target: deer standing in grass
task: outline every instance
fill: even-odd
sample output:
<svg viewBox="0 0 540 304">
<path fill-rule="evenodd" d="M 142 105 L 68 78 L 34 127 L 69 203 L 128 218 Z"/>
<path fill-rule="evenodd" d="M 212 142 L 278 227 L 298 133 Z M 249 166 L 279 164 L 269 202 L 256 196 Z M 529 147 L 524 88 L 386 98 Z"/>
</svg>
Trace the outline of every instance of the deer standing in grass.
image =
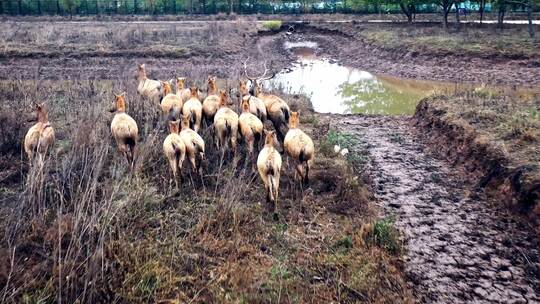
<svg viewBox="0 0 540 304">
<path fill-rule="evenodd" d="M 24 148 L 29 160 L 31 166 L 34 159 L 35 153 L 37 153 L 40 163 L 42 163 L 46 154 L 55 141 L 55 133 L 53 128 L 48 119 L 48 114 L 43 103 L 40 104 L 34 103 L 36 112 L 37 123 L 30 128 L 26 134 L 24 141 Z M 34 119 L 29 121 L 35 121 Z"/>
<path fill-rule="evenodd" d="M 202 105 L 198 98 L 198 93 L 199 91 L 197 87 L 190 87 L 191 96 L 183 105 L 182 113 L 184 117 L 189 117 L 190 126 L 195 132 L 199 132 L 201 126 L 202 114 Z"/>
<path fill-rule="evenodd" d="M 119 152 L 124 156 L 131 167 L 133 169 L 136 150 L 136 146 L 138 141 L 138 126 L 134 119 L 126 113 L 125 114 L 126 108 L 125 93 L 118 95 L 115 94 L 115 103 L 111 111 L 116 113 L 111 123 L 111 132 L 116 141 Z"/>
<path fill-rule="evenodd" d="M 138 94 L 150 100 L 157 105 L 159 104 L 163 95 L 161 91 L 162 89 L 160 81 L 156 80 L 148 79 L 146 73 L 145 64 L 140 64 L 138 67 L 138 81 L 139 83 L 137 89 Z"/>
<path fill-rule="evenodd" d="M 229 141 L 232 152 L 236 156 L 236 149 L 238 132 L 238 128 L 239 118 L 237 113 L 232 110 L 228 107 L 228 96 L 225 90 L 220 90 L 220 108 L 217 112 L 214 117 L 214 128 L 216 139 L 216 144 L 218 149 L 223 149 L 223 154 L 225 151 L 225 146 Z"/>
<path fill-rule="evenodd" d="M 169 120 L 176 120 L 181 119 L 180 114 L 182 110 L 183 103 L 181 97 L 177 94 L 172 94 L 172 86 L 170 82 L 161 82 L 162 88 L 163 86 L 163 91 L 164 97 L 161 102 L 161 108 L 164 116 L 169 115 Z"/>
<path fill-rule="evenodd" d="M 218 94 L 216 82 L 216 77 L 209 76 L 208 79 L 208 86 L 207 90 L 208 96 L 204 99 L 203 104 L 203 113 L 207 126 L 213 123 L 215 114 L 216 114 L 220 107 L 220 96 L 216 95 Z"/>
<path fill-rule="evenodd" d="M 266 121 L 267 116 L 266 107 L 263 101 L 256 97 L 249 94 L 249 89 L 246 80 L 239 80 L 240 103 L 247 100 L 249 104 L 249 108 L 250 112 L 259 118 L 262 122 Z"/>
<path fill-rule="evenodd" d="M 271 120 L 277 132 L 278 139 L 283 142 L 285 136 L 290 115 L 290 109 L 285 101 L 276 95 L 268 94 L 262 92 L 261 82 L 273 78 L 275 74 L 267 76 L 269 70 L 266 66 L 266 61 L 264 64 L 264 71 L 261 77 L 250 77 L 247 73 L 247 60 L 244 64 L 244 68 L 245 76 L 252 82 L 251 95 L 252 95 L 262 100 L 265 105 L 267 117 Z"/>
<path fill-rule="evenodd" d="M 184 77 L 177 77 L 176 80 L 176 94 L 181 97 L 182 101 L 187 101 L 191 96 L 191 92 L 189 88 L 185 88 L 186 80 L 186 78 Z"/>
<path fill-rule="evenodd" d="M 295 167 L 295 179 L 300 179 L 301 183 L 309 184 L 309 171 L 314 160 L 315 152 L 313 141 L 308 135 L 298 128 L 299 120 L 299 116 L 298 112 L 292 112 L 290 117 L 289 130 L 286 135 L 284 141 L 284 149 L 289 156 L 293 159 L 296 164 Z"/>
<path fill-rule="evenodd" d="M 163 150 L 166 157 L 169 163 L 175 183 L 177 189 L 179 187 L 178 178 L 182 181 L 181 174 L 181 169 L 186 153 L 186 147 L 182 139 L 179 134 L 180 132 L 180 119 L 175 121 L 170 121 L 169 124 L 170 133 L 165 139 L 163 143 Z"/>
<path fill-rule="evenodd" d="M 249 156 L 252 156 L 254 151 L 255 146 L 258 149 L 259 142 L 262 136 L 263 130 L 263 124 L 259 118 L 250 112 L 249 105 L 248 101 L 244 100 L 242 103 L 242 113 L 239 117 L 239 124 L 240 132 L 246 143 L 247 143 Z"/>
<path fill-rule="evenodd" d="M 275 131 L 267 131 L 265 138 L 265 146 L 260 152 L 257 159 L 257 166 L 259 174 L 265 186 L 267 202 L 273 203 L 275 208 L 277 206 L 279 187 L 280 174 L 282 161 L 279 152 L 274 148 Z"/>
<path fill-rule="evenodd" d="M 202 162 L 205 156 L 205 144 L 203 139 L 200 135 L 190 128 L 190 121 L 188 116 L 184 116 L 182 120 L 182 129 L 180 133 L 180 137 L 184 143 L 187 156 L 192 166 L 192 171 L 201 173 L 201 166 L 196 166 L 196 160 L 197 156 L 199 156 Z"/>
</svg>

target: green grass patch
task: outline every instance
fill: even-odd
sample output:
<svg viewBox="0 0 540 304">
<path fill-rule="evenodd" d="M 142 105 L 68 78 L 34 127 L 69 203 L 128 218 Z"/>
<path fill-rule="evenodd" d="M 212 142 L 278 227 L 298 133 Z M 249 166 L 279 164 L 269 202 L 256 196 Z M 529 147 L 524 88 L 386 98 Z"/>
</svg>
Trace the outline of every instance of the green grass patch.
<svg viewBox="0 0 540 304">
<path fill-rule="evenodd" d="M 262 24 L 265 29 L 269 30 L 276 31 L 280 29 L 282 25 L 282 21 L 280 20 L 267 20 L 269 21 L 264 21 Z"/>
<path fill-rule="evenodd" d="M 372 242 L 381 248 L 384 249 L 390 253 L 394 254 L 398 253 L 401 247 L 400 244 L 398 232 L 394 225 L 394 217 L 385 217 L 387 218 L 380 219 L 375 222 L 369 238 Z"/>
</svg>

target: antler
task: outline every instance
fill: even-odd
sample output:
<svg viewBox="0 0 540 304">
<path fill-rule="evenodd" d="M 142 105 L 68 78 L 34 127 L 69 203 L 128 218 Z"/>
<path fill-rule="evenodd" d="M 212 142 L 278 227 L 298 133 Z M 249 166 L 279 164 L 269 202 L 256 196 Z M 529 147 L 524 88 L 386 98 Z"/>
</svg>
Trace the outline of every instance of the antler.
<svg viewBox="0 0 540 304">
<path fill-rule="evenodd" d="M 264 71 L 262 75 L 257 77 L 250 77 L 247 73 L 247 63 L 249 59 L 249 56 L 244 63 L 244 73 L 246 77 L 247 78 L 251 81 L 253 82 L 257 80 L 265 80 L 273 78 L 275 75 L 275 73 L 270 76 L 266 76 L 269 71 L 269 70 L 267 67 L 267 63 L 265 60 L 263 66 L 264 67 Z"/>
</svg>

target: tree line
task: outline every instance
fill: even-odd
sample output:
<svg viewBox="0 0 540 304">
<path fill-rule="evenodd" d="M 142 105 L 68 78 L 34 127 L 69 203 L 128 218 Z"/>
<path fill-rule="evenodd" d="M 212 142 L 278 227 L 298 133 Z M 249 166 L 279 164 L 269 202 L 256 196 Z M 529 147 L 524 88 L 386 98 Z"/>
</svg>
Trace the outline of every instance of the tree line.
<svg viewBox="0 0 540 304">
<path fill-rule="evenodd" d="M 540 0 L 395 0 L 303 0 L 295 1 L 273 0 L 268 1 L 260 0 L 1 0 L 0 5 L 0 14 L 19 15 L 40 15 L 44 14 L 59 15 L 142 14 L 205 14 L 228 13 L 250 14 L 261 13 L 265 14 L 274 13 L 290 14 L 313 13 L 402 13 L 409 22 L 414 22 L 416 13 L 441 13 L 443 26 L 447 27 L 449 15 L 453 10 L 459 27 L 460 15 L 471 9 L 479 13 L 479 18 L 481 23 L 487 9 L 497 13 L 497 19 L 501 28 L 507 12 L 512 11 L 526 12 L 529 19 L 532 19 L 532 12 L 540 10 Z"/>
<path fill-rule="evenodd" d="M 272 1 L 254 0 L 1 0 L 0 5 L 0 14 L 23 15 L 59 14 L 63 15 L 76 14 L 85 15 L 100 14 L 198 14 L 233 13 L 247 14 L 260 13 L 282 13 L 287 14 L 314 13 L 403 13 L 411 23 L 416 13 L 429 13 L 442 12 L 445 21 L 452 9 L 460 7 L 474 7 L 480 14 L 481 19 L 487 6 L 496 10 L 503 16 L 508 11 L 523 11 L 540 9 L 540 0 L 408 0 L 308 0 L 290 1 L 276 0 Z"/>
</svg>

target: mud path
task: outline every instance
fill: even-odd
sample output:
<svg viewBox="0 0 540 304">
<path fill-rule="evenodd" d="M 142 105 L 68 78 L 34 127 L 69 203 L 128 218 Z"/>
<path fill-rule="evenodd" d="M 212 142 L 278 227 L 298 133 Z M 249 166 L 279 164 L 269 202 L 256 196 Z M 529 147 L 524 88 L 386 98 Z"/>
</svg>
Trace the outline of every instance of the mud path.
<svg viewBox="0 0 540 304">
<path fill-rule="evenodd" d="M 447 164 L 424 153 L 422 147 L 412 132 L 407 118 L 341 116 L 334 125 L 337 129 L 358 135 L 358 150 L 368 152 L 371 158 L 371 164 L 368 170 L 373 179 L 375 192 L 386 215 L 395 215 L 397 225 L 404 234 L 407 249 L 406 262 L 407 273 L 419 301 L 426 303 L 540 303 L 539 260 L 539 240 L 526 232 L 527 228 L 504 211 L 497 209 Z"/>
</svg>

